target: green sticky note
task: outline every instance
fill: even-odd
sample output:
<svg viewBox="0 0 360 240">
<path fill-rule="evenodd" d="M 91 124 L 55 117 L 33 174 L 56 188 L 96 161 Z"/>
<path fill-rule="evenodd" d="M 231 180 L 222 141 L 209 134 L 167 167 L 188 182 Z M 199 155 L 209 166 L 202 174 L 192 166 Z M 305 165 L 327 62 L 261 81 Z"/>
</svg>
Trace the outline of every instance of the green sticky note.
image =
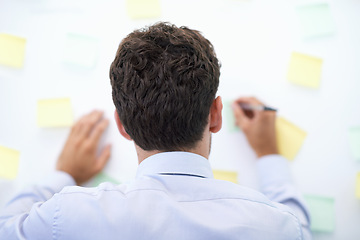
<svg viewBox="0 0 360 240">
<path fill-rule="evenodd" d="M 226 126 L 229 132 L 236 132 L 240 130 L 240 129 L 236 124 L 235 118 L 232 107 L 231 106 L 233 102 L 234 101 L 225 101 L 223 105 L 223 111 L 225 119 Z"/>
<path fill-rule="evenodd" d="M 86 68 L 91 68 L 95 66 L 98 56 L 98 39 L 88 36 L 73 33 L 69 33 L 66 40 L 64 52 L 64 62 L 68 64 L 74 65 Z"/>
<path fill-rule="evenodd" d="M 20 154 L 21 153 L 16 150 L 12 149 L 2 146 L 0 146 L 0 178 L 12 179 L 16 178 L 18 171 L 19 162 Z"/>
<path fill-rule="evenodd" d="M 311 230 L 319 232 L 333 232 L 335 225 L 335 201 L 333 198 L 321 196 L 313 195 L 305 195 L 304 197 L 310 212 L 311 222 Z"/>
<path fill-rule="evenodd" d="M 334 25 L 332 17 L 331 17 L 329 5 L 326 3 L 321 3 L 315 4 L 310 5 L 300 6 L 296 9 L 299 16 L 302 28 L 302 31 L 304 38 L 310 38 L 320 36 L 329 35 L 334 32 Z"/>
<path fill-rule="evenodd" d="M 117 180 L 102 172 L 100 173 L 94 177 L 93 181 L 92 179 L 92 183 L 91 185 L 95 187 L 104 182 L 110 182 L 115 184 L 119 184 L 121 183 Z"/>
<path fill-rule="evenodd" d="M 352 155 L 357 159 L 360 160 L 360 126 L 358 127 L 353 127 L 349 129 L 349 138 Z"/>
<path fill-rule="evenodd" d="M 25 51 L 26 39 L 20 37 L 7 34 L 0 34 L 0 64 L 12 67 L 19 68 L 23 67 L 25 56 Z"/>
<path fill-rule="evenodd" d="M 161 14 L 160 0 L 126 0 L 126 8 L 128 16 L 133 19 L 156 18 L 159 17 Z"/>
</svg>

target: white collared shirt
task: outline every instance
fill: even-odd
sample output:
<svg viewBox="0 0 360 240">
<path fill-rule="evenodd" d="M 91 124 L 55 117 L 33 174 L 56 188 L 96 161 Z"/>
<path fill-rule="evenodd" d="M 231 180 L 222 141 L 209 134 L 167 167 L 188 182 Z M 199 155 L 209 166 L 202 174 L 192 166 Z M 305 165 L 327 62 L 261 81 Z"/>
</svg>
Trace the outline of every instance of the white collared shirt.
<svg viewBox="0 0 360 240">
<path fill-rule="evenodd" d="M 56 172 L 50 181 L 34 187 L 21 193 L 9 202 L 0 215 L 0 240 L 25 239 L 84 239 L 88 240 L 97 239 L 148 239 L 194 239 L 198 240 L 241 239 L 265 239 L 269 240 L 310 239 L 309 216 L 300 195 L 291 181 L 287 161 L 278 155 L 263 156 L 257 163 L 262 193 L 230 182 L 214 179 L 208 160 L 199 155 L 186 152 L 168 152 L 154 155 L 144 160 L 138 167 L 136 178 L 133 183 L 116 185 L 111 183 L 104 183 L 95 188 L 76 187 L 72 177 L 63 172 Z"/>
</svg>

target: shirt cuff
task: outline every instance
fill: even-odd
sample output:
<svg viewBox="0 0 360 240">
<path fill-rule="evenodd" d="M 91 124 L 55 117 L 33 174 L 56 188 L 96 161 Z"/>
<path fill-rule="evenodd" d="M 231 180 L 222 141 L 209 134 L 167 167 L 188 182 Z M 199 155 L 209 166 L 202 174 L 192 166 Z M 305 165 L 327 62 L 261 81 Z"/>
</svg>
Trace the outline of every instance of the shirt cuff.
<svg viewBox="0 0 360 240">
<path fill-rule="evenodd" d="M 50 187 L 54 192 L 59 192 L 66 186 L 72 186 L 76 185 L 76 183 L 72 176 L 69 174 L 63 171 L 56 171 L 54 172 L 46 178 L 42 185 L 46 187 Z"/>
<path fill-rule="evenodd" d="M 275 154 L 271 154 L 273 155 L 267 155 L 262 157 L 257 160 L 256 164 L 261 186 L 272 184 L 287 183 L 291 182 L 292 180 L 290 172 L 288 160 L 287 160 L 283 157 L 281 155 Z"/>
</svg>

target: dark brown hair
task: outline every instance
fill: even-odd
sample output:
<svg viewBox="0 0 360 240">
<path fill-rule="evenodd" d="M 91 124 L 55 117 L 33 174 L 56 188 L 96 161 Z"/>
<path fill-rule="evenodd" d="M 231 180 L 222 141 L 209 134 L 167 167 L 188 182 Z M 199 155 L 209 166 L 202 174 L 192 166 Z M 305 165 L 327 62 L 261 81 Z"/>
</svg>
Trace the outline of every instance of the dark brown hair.
<svg viewBox="0 0 360 240">
<path fill-rule="evenodd" d="M 110 68 L 110 75 L 113 101 L 120 119 L 126 131 L 138 146 L 145 150 L 173 151 L 191 149 L 195 147 L 197 142 L 202 139 L 203 133 L 208 122 L 210 108 L 215 98 L 219 83 L 220 65 L 213 48 L 212 44 L 197 31 L 184 27 L 179 28 L 174 25 L 162 22 L 130 33 L 120 44 L 113 62 Z"/>
</svg>

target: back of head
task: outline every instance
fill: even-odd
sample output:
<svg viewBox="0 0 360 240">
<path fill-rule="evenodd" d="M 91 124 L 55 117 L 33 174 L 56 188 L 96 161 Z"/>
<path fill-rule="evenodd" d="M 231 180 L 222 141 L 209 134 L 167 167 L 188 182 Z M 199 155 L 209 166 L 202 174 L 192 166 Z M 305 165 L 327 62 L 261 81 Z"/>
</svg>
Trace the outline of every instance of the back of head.
<svg viewBox="0 0 360 240">
<path fill-rule="evenodd" d="M 120 43 L 116 56 L 110 68 L 110 76 L 112 88 L 112 97 L 120 119 L 126 131 L 138 146 L 145 150 L 174 151 L 180 151 L 194 148 L 197 142 L 202 139 L 203 133 L 208 122 L 210 108 L 216 94 L 219 84 L 220 66 L 215 54 L 212 44 L 197 31 L 184 27 L 179 27 L 166 23 L 159 23 L 152 26 L 132 32 Z"/>
</svg>

